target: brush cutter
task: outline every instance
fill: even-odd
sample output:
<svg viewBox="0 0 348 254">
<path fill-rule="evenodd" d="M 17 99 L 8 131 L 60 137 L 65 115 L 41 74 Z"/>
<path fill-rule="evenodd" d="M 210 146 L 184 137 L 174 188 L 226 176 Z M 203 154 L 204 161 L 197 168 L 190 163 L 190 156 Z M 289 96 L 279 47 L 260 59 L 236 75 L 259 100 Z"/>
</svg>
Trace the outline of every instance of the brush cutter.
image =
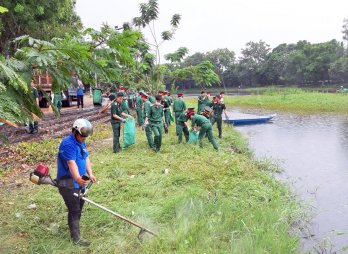
<svg viewBox="0 0 348 254">
<path fill-rule="evenodd" d="M 95 202 L 85 197 L 87 193 L 90 189 L 93 183 L 91 180 L 86 187 L 85 189 L 80 188 L 78 193 L 74 193 L 74 197 L 75 196 L 101 209 L 105 211 L 110 213 L 118 218 L 123 220 L 139 228 L 140 230 L 139 235 L 138 233 L 138 238 L 140 241 L 140 236 L 146 232 L 154 236 L 158 236 L 154 232 L 131 220 Z M 52 179 L 49 173 L 49 170 L 47 166 L 41 163 L 37 166 L 36 171 L 35 169 L 33 173 L 30 173 L 30 181 L 38 185 L 45 184 L 51 185 L 57 187 L 57 181 L 54 179 Z M 90 180 L 91 179 L 87 176 L 85 175 L 81 178 L 86 181 Z"/>
</svg>

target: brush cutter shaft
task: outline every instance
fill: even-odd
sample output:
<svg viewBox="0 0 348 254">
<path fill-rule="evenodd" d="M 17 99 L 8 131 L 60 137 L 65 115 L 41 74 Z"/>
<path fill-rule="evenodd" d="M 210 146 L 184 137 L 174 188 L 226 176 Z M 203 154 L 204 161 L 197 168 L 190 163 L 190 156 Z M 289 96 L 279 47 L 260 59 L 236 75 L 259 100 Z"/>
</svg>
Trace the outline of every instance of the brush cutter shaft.
<svg viewBox="0 0 348 254">
<path fill-rule="evenodd" d="M 89 198 L 81 197 L 83 200 L 91 204 L 92 204 L 97 207 L 103 209 L 103 210 L 108 212 L 121 219 L 137 227 L 144 231 L 145 231 L 155 236 L 158 236 L 155 233 L 145 228 L 138 224 L 123 216 L 103 206 L 98 204 L 93 201 L 88 199 Z M 78 194 L 76 193 L 73 194 L 77 197 L 78 197 Z"/>
</svg>

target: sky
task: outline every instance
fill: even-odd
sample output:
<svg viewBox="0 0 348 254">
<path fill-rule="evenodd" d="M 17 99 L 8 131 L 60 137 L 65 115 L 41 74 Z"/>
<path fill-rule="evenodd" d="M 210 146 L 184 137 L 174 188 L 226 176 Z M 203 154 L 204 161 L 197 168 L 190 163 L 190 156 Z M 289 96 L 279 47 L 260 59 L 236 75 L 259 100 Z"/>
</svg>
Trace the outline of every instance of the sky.
<svg viewBox="0 0 348 254">
<path fill-rule="evenodd" d="M 162 31 L 170 29 L 170 21 L 172 16 L 177 13 L 182 16 L 181 22 L 173 40 L 164 42 L 160 49 L 161 55 L 173 52 L 180 47 L 188 47 L 190 56 L 196 52 L 207 52 L 219 48 L 227 48 L 235 52 L 239 57 L 241 49 L 245 48 L 246 42 L 263 40 L 273 48 L 282 43 L 295 43 L 300 40 L 306 40 L 312 43 L 324 42 L 334 39 L 342 41 L 342 32 L 343 19 L 348 17 L 348 0 L 227 0 L 159 0 L 159 17 L 155 24 L 157 35 L 160 35 Z M 133 17 L 139 16 L 139 4 L 148 0 L 77 0 L 76 11 L 80 17 L 84 26 L 99 29 L 102 23 L 107 23 L 111 26 L 122 26 L 123 22 L 131 21 Z M 144 32 L 146 39 L 152 42 L 151 36 L 147 28 Z"/>
</svg>

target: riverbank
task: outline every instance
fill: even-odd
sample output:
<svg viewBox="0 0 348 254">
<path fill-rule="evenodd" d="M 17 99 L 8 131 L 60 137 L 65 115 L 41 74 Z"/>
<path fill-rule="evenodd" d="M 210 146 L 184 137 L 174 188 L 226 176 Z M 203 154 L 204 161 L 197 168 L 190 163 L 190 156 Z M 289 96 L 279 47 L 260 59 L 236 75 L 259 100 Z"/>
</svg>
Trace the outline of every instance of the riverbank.
<svg viewBox="0 0 348 254">
<path fill-rule="evenodd" d="M 290 234 L 292 226 L 300 219 L 300 209 L 285 186 L 274 178 L 271 173 L 271 166 L 267 163 L 256 161 L 247 147 L 246 141 L 230 126 L 224 125 L 224 139 L 219 140 L 220 152 L 216 152 L 206 140 L 203 149 L 193 145 L 176 145 L 175 127 L 171 125 L 169 135 L 163 136 L 163 146 L 158 154 L 148 148 L 144 132 L 137 130 L 137 144 L 116 155 L 112 153 L 112 140 L 104 138 L 112 136 L 108 125 L 99 127 L 101 131 L 96 130 L 93 142 L 88 140 L 91 160 L 99 183 L 92 187 L 89 198 L 138 222 L 158 233 L 158 239 L 146 236 L 141 244 L 137 238 L 137 229 L 90 205 L 85 205 L 81 228 L 83 236 L 93 242 L 92 246 L 85 249 L 74 246 L 70 243 L 66 219 L 66 208 L 56 189 L 48 186 L 35 186 L 27 180 L 28 172 L 18 172 L 17 177 L 6 172 L 2 178 L 12 178 L 18 182 L 3 184 L 0 190 L 0 198 L 2 205 L 0 209 L 0 231 L 0 253 L 77 253 L 268 253 L 299 253 L 299 242 L 296 236 Z M 39 160 L 50 161 L 54 166 L 54 159 L 60 139 L 53 139 L 36 143 L 20 144 L 21 157 L 31 158 L 31 163 L 35 165 L 39 147 L 45 153 Z M 35 204 L 37 209 L 28 209 L 29 204 Z M 55 167 L 51 166 L 52 175 L 55 175 Z"/>
<path fill-rule="evenodd" d="M 213 94 L 218 94 L 223 91 L 227 94 L 231 94 L 236 95 L 240 94 L 243 95 L 247 94 L 256 95 L 267 93 L 281 92 L 288 90 L 302 90 L 308 92 L 332 93 L 334 93 L 341 88 L 341 85 L 334 85 L 312 86 L 298 86 L 294 85 L 290 86 L 282 86 L 269 86 L 241 87 L 243 88 L 235 87 L 222 87 L 224 86 L 216 87 L 208 87 L 204 90 L 211 92 Z M 197 87 L 196 88 L 186 89 L 178 89 L 185 94 L 201 94 L 202 89 Z M 348 87 L 345 84 L 344 87 Z"/>
<path fill-rule="evenodd" d="M 233 96 L 227 96 L 224 103 L 228 106 L 233 106 L 253 108 L 266 109 L 302 113 L 319 113 L 323 112 L 332 113 L 348 113 L 348 94 L 334 93 L 330 93 L 310 92 L 299 89 L 289 89 L 281 90 L 270 89 L 259 95 Z"/>
</svg>

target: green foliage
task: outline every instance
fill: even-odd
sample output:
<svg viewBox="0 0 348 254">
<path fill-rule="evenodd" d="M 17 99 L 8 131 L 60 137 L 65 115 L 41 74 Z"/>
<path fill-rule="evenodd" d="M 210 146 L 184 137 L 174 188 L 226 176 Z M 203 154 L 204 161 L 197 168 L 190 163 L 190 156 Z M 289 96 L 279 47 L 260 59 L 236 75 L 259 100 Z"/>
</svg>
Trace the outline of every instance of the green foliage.
<svg viewBox="0 0 348 254">
<path fill-rule="evenodd" d="M 25 74 L 29 69 L 28 65 L 24 62 L 13 59 L 5 59 L 2 57 L 0 57 L 0 118 L 8 120 L 12 122 L 22 122 L 32 118 L 31 112 L 41 117 L 41 113 L 35 102 L 31 96 L 31 92 L 28 83 L 25 78 Z"/>
<path fill-rule="evenodd" d="M 14 1 L 10 0 L 2 0 L 1 5 L 9 11 L 0 16 L 0 54 L 11 55 L 16 51 L 16 44 L 9 44 L 13 39 L 19 36 L 27 34 L 34 38 L 42 39 L 47 41 L 55 37 L 63 37 L 66 33 L 75 34 L 82 26 L 79 18 L 74 11 L 75 1 L 57 0 L 53 6 L 49 1 L 43 0 Z"/>
<path fill-rule="evenodd" d="M 213 66 L 210 61 L 205 61 L 193 67 L 192 75 L 194 80 L 195 80 L 196 84 L 200 85 L 203 89 L 204 87 L 205 86 L 211 86 L 211 85 L 216 83 L 219 82 L 219 78 L 217 74 L 213 71 Z"/>
<path fill-rule="evenodd" d="M 255 42 L 248 42 L 242 52 L 242 56 L 236 61 L 234 52 L 227 49 L 217 49 L 207 53 L 202 53 L 198 52 L 185 58 L 182 64 L 181 68 L 197 65 L 203 61 L 208 60 L 213 64 L 215 72 L 219 75 L 220 79 L 225 87 L 243 87 L 261 85 L 312 85 L 343 84 L 348 82 L 348 54 L 348 50 L 344 43 L 334 40 L 318 43 L 311 43 L 305 40 L 301 40 L 296 43 L 287 44 L 283 43 L 272 49 L 263 41 Z M 176 84 L 180 84 L 183 89 L 195 87 L 194 81 L 189 77 L 175 80 Z M 347 30 L 348 19 L 345 18 L 342 31 L 344 40 L 347 40 Z M 169 78 L 165 80 L 168 86 L 173 79 Z M 174 56 L 168 54 L 168 61 Z"/>
<path fill-rule="evenodd" d="M 3 13 L 8 12 L 8 9 L 1 6 L 0 7 L 0 14 Z"/>
<path fill-rule="evenodd" d="M 170 24 L 175 28 L 177 28 L 179 24 L 181 19 L 181 15 L 179 14 L 175 14 L 172 16 L 172 20 L 171 18 Z"/>
<path fill-rule="evenodd" d="M 134 61 L 131 49 L 142 36 L 139 32 L 127 30 L 121 33 L 116 33 L 105 25 L 100 33 L 90 29 L 86 30 L 85 34 L 91 35 L 92 41 L 87 41 L 80 37 L 75 37 L 67 35 L 63 38 L 54 38 L 50 41 L 40 40 L 27 35 L 21 36 L 13 40 L 17 47 L 14 57 L 7 60 L 3 57 L 0 58 L 0 90 L 4 91 L 0 96 L 2 99 L 0 102 L 0 117 L 15 122 L 24 122 L 32 118 L 31 113 L 41 116 L 41 113 L 30 94 L 28 84 L 32 74 L 32 67 L 46 71 L 52 76 L 54 88 L 62 91 L 66 85 L 70 83 L 72 74 L 76 74 L 86 83 L 93 84 L 97 83 L 96 76 L 103 80 L 118 80 L 123 81 L 120 77 L 122 66 L 130 66 L 134 65 Z"/>
<path fill-rule="evenodd" d="M 163 31 L 161 35 L 163 40 L 171 40 L 173 38 L 174 34 L 170 31 Z"/>
<path fill-rule="evenodd" d="M 24 6 L 20 4 L 16 4 L 16 5 L 14 9 L 15 14 L 16 13 L 20 13 L 24 12 Z"/>
<path fill-rule="evenodd" d="M 348 56 L 346 55 L 337 59 L 333 62 L 330 63 L 329 72 L 330 77 L 335 80 L 339 80 L 339 81 L 343 82 L 346 80 L 348 80 Z"/>
<path fill-rule="evenodd" d="M 185 47 L 181 47 L 178 49 L 173 53 L 166 54 L 165 56 L 164 56 L 166 60 L 170 61 L 172 63 L 180 63 L 187 54 L 188 54 L 189 50 Z"/>
</svg>

